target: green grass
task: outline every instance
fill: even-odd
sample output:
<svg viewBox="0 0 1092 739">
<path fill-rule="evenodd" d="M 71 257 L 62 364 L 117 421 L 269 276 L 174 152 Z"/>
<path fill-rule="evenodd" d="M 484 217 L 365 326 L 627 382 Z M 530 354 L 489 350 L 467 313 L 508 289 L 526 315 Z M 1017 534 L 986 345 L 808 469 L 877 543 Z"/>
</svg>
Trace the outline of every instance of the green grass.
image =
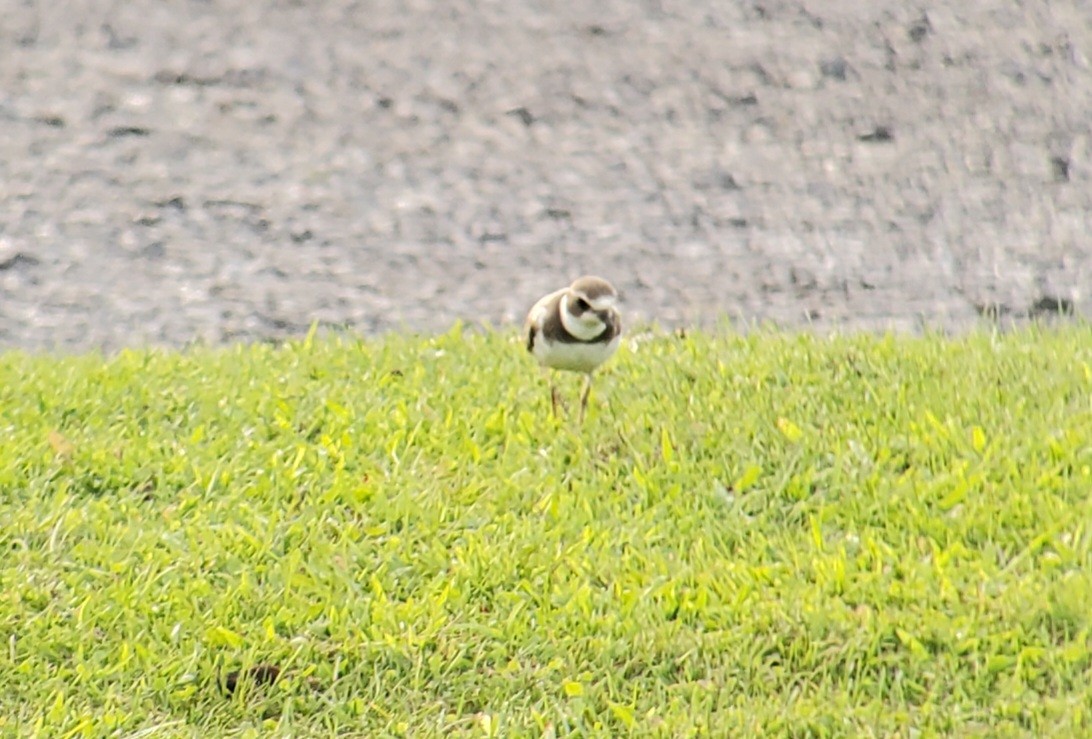
<svg viewBox="0 0 1092 739">
<path fill-rule="evenodd" d="M 1000 335 L 821 338 L 763 331 L 747 336 L 634 334 L 597 380 L 584 429 L 550 418 L 546 386 L 515 338 L 508 334 L 315 339 L 279 346 L 124 352 L 112 357 L 0 356 L 0 735 L 85 736 L 749 736 L 1077 736 L 1092 730 L 1092 330 L 1081 325 Z M 281 667 L 283 680 L 223 692 L 225 674 L 260 663 Z M 578 377 L 563 386 L 575 400 Z"/>
</svg>

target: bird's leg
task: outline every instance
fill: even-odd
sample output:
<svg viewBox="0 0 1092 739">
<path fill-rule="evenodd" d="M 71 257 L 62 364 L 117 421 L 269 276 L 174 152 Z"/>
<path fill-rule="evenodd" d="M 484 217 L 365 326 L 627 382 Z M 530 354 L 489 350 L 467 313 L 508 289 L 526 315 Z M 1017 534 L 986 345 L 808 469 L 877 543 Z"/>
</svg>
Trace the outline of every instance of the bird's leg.
<svg viewBox="0 0 1092 739">
<path fill-rule="evenodd" d="M 547 368 L 544 373 L 546 376 L 550 391 L 551 401 L 552 416 L 556 418 L 558 414 L 558 406 L 560 401 L 558 391 L 554 381 L 553 373 Z"/>
<path fill-rule="evenodd" d="M 581 397 L 581 402 L 579 418 L 581 424 L 583 423 L 585 416 L 592 383 L 592 373 L 586 373 L 585 375 Z"/>
</svg>

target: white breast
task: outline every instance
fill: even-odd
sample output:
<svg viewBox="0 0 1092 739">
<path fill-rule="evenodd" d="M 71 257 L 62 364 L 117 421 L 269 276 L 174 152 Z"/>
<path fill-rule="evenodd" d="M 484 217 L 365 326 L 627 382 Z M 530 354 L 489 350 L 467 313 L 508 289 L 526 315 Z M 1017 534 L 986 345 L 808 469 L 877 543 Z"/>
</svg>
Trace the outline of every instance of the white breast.
<svg viewBox="0 0 1092 739">
<path fill-rule="evenodd" d="M 617 349 L 620 342 L 620 335 L 616 337 L 608 343 L 575 343 L 549 342 L 540 334 L 536 339 L 532 351 L 540 365 L 556 369 L 581 372 L 591 372 L 608 359 Z"/>
</svg>

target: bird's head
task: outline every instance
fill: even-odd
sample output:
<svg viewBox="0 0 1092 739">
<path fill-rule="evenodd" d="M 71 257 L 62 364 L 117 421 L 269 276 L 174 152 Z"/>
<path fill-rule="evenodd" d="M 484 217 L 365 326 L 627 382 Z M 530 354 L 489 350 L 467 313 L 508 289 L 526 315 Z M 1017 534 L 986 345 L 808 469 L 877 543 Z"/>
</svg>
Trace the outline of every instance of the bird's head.
<svg viewBox="0 0 1092 739">
<path fill-rule="evenodd" d="M 590 340 L 601 334 L 607 326 L 611 312 L 615 310 L 618 294 L 614 287 L 606 280 L 592 276 L 583 276 L 574 281 L 563 296 L 560 305 L 562 321 L 567 331 L 577 338 L 585 341 Z"/>
</svg>

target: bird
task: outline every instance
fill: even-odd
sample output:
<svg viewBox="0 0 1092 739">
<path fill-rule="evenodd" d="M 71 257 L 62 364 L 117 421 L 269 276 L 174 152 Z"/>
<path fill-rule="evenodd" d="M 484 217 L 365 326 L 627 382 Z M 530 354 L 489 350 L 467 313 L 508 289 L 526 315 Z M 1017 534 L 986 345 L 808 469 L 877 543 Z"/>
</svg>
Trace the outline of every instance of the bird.
<svg viewBox="0 0 1092 739">
<path fill-rule="evenodd" d="M 594 276 L 581 276 L 566 287 L 550 293 L 539 299 L 528 312 L 524 328 L 527 349 L 547 373 L 550 388 L 552 413 L 556 416 L 559 396 L 550 371 L 557 370 L 584 373 L 579 419 L 583 423 L 591 387 L 593 372 L 615 353 L 621 340 L 622 322 L 616 305 L 619 297 L 617 290 L 605 279 Z"/>
</svg>

